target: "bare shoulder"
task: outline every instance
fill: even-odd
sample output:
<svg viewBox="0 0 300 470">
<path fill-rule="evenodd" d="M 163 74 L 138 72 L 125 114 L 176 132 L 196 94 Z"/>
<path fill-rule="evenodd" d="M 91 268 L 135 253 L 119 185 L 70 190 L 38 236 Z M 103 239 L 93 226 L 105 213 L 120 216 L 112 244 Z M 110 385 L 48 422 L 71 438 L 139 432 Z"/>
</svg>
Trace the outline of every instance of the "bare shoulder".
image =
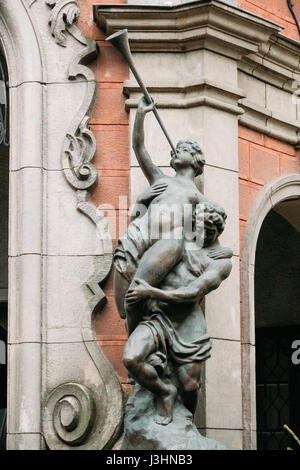
<svg viewBox="0 0 300 470">
<path fill-rule="evenodd" d="M 225 280 L 229 275 L 231 271 L 232 267 L 232 263 L 230 258 L 224 258 L 220 259 L 210 259 L 210 261 L 208 269 L 216 271 L 220 277 L 221 276 Z"/>
</svg>

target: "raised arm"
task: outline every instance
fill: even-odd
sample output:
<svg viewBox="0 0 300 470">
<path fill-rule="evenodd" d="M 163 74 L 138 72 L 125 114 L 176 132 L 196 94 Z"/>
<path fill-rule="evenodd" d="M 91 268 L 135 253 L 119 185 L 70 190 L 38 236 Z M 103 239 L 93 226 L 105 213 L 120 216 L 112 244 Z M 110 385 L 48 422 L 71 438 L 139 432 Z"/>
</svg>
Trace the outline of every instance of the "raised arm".
<svg viewBox="0 0 300 470">
<path fill-rule="evenodd" d="M 160 177 L 164 176 L 164 173 L 153 163 L 149 154 L 145 147 L 144 140 L 144 121 L 146 113 L 153 110 L 154 102 L 149 105 L 144 97 L 140 100 L 136 115 L 134 127 L 133 132 L 133 148 L 137 158 L 139 164 L 145 176 L 151 185 Z"/>
</svg>

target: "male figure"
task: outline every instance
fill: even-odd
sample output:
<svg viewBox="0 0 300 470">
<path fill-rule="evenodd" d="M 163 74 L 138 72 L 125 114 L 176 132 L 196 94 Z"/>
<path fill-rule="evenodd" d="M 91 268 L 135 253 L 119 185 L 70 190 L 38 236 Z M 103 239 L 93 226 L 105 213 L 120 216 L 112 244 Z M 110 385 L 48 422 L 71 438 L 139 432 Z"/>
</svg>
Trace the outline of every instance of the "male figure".
<svg viewBox="0 0 300 470">
<path fill-rule="evenodd" d="M 129 337 L 124 350 L 123 362 L 133 378 L 141 385 L 152 392 L 156 396 L 158 414 L 154 420 L 159 424 L 167 425 L 172 419 L 173 408 L 177 392 L 177 388 L 170 379 L 167 364 L 171 361 L 173 372 L 176 374 L 182 399 L 189 410 L 194 413 L 199 389 L 201 365 L 210 355 L 211 343 L 206 331 L 206 323 L 200 304 L 206 294 L 217 288 L 220 284 L 230 273 L 232 252 L 220 249 L 218 238 L 224 228 L 226 215 L 220 207 L 211 203 L 204 203 L 204 248 L 192 246 L 195 242 L 185 242 L 185 252 L 183 258 L 169 273 L 157 288 L 147 284 L 144 280 L 136 279 L 136 287 L 129 290 L 125 297 L 128 308 L 144 299 L 144 308 L 140 313 L 141 321 Z M 217 252 L 227 254 L 228 258 L 210 259 L 209 252 L 213 248 Z"/>
</svg>

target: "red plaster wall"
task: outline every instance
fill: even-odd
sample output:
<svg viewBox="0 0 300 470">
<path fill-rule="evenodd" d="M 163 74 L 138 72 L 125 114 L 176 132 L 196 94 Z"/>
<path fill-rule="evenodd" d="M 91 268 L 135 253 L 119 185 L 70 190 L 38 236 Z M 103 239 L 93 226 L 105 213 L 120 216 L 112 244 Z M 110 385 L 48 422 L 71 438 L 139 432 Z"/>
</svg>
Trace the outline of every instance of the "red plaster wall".
<svg viewBox="0 0 300 470">
<path fill-rule="evenodd" d="M 288 144 L 283 143 L 241 126 L 239 128 L 239 189 L 240 221 L 240 235 L 241 245 L 240 252 L 242 252 L 242 246 L 243 236 L 247 221 L 249 212 L 254 201 L 260 189 L 273 178 L 280 175 L 297 172 L 297 160 L 295 148 Z"/>
<path fill-rule="evenodd" d="M 130 77 L 127 65 L 121 56 L 109 43 L 105 42 L 105 36 L 93 21 L 93 4 L 108 3 L 127 3 L 122 0 L 78 0 L 81 13 L 78 26 L 86 36 L 97 41 L 100 51 L 98 58 L 91 66 L 95 74 L 97 84 L 95 104 L 90 122 L 90 127 L 96 137 L 97 147 L 94 163 L 98 171 L 99 177 L 99 183 L 92 195 L 92 199 L 95 205 L 109 209 L 105 214 L 108 218 L 113 239 L 113 245 L 116 246 L 117 239 L 125 232 L 127 221 L 127 211 L 124 203 L 120 209 L 119 196 L 129 196 L 129 124 L 128 115 L 125 110 L 125 98 L 122 92 L 124 80 Z M 113 282 L 111 275 L 104 288 L 108 301 L 103 310 L 96 317 L 96 330 L 97 338 L 104 352 L 115 368 L 126 392 L 129 387 L 125 385 L 126 377 L 126 371 L 121 361 L 124 345 L 127 337 L 123 320 L 118 315 L 113 296 Z M 119 218 L 122 218 L 123 227 L 119 233 Z"/>
<path fill-rule="evenodd" d="M 250 11 L 255 14 L 270 20 L 284 27 L 283 34 L 297 41 L 300 41 L 300 36 L 297 27 L 290 11 L 287 5 L 287 0 L 238 0 L 238 7 Z M 299 0 L 294 0 L 294 10 L 300 22 L 300 4 Z"/>
</svg>

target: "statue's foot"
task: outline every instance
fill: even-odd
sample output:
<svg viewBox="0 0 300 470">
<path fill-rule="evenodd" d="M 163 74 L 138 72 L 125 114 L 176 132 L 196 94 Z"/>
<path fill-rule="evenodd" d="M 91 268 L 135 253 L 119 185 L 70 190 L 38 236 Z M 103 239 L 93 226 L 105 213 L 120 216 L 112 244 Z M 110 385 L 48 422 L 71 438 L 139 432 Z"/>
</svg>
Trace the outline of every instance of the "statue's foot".
<svg viewBox="0 0 300 470">
<path fill-rule="evenodd" d="M 167 425 L 172 421 L 173 417 L 173 410 L 175 399 L 177 394 L 177 390 L 175 386 L 169 383 L 168 388 L 169 389 L 167 394 L 161 397 L 157 397 L 157 409 L 158 415 L 154 419 L 155 422 L 160 425 Z"/>
</svg>

